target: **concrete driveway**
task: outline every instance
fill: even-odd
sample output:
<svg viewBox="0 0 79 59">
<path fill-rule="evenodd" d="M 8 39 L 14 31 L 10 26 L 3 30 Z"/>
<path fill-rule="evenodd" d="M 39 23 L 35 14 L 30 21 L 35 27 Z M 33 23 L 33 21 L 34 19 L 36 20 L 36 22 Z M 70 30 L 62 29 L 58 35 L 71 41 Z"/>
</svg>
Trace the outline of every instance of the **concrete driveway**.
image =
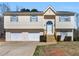
<svg viewBox="0 0 79 59">
<path fill-rule="evenodd" d="M 38 44 L 38 42 L 5 42 L 1 45 L 0 46 L 0 56 L 32 56 L 35 50 L 35 49 Z"/>
</svg>

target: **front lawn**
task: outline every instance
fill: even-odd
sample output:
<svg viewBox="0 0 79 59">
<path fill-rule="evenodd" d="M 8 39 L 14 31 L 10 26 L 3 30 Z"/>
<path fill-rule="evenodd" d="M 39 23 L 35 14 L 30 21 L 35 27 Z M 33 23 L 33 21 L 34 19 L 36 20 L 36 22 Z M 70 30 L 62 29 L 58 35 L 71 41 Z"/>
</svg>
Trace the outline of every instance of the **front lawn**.
<svg viewBox="0 0 79 59">
<path fill-rule="evenodd" d="M 37 47 L 34 53 L 34 56 L 79 56 L 79 42 L 59 42 L 56 44 L 49 45 L 37 46 Z"/>
</svg>

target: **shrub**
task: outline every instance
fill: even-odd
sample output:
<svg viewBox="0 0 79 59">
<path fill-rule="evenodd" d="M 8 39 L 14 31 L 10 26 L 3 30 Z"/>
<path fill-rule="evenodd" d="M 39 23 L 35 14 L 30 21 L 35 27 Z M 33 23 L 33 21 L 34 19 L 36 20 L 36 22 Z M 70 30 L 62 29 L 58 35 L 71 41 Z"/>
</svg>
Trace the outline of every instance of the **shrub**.
<svg viewBox="0 0 79 59">
<path fill-rule="evenodd" d="M 38 12 L 38 10 L 36 9 L 32 9 L 31 12 Z"/>
<path fill-rule="evenodd" d="M 77 38 L 74 38 L 74 41 L 79 41 L 79 37 L 75 37 Z"/>
<path fill-rule="evenodd" d="M 26 9 L 24 8 L 19 11 L 23 12 L 30 12 L 30 9 Z"/>
<path fill-rule="evenodd" d="M 46 42 L 46 36 L 42 35 L 41 37 L 40 35 L 40 42 Z"/>
<path fill-rule="evenodd" d="M 23 8 L 19 11 L 24 12 L 27 10 L 24 8 Z"/>
</svg>

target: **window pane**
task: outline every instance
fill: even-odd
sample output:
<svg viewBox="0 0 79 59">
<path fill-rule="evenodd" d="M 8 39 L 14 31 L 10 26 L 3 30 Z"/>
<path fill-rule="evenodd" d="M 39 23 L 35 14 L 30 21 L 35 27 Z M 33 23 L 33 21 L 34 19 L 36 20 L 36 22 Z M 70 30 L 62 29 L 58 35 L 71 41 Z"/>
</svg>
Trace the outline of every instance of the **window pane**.
<svg viewBox="0 0 79 59">
<path fill-rule="evenodd" d="M 37 22 L 38 20 L 37 16 L 31 16 L 31 17 L 30 21 L 33 22 Z"/>
<path fill-rule="evenodd" d="M 59 19 L 59 21 L 63 22 L 66 21 L 70 21 L 70 17 L 68 16 L 60 16 Z"/>
<path fill-rule="evenodd" d="M 18 22 L 18 20 L 17 16 L 11 16 L 11 22 Z"/>
</svg>

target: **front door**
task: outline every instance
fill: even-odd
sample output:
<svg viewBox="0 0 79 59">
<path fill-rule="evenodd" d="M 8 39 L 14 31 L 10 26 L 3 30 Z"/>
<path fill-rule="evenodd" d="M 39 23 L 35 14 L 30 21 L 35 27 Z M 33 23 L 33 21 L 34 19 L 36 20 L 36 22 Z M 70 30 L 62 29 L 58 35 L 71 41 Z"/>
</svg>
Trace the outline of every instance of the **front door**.
<svg viewBox="0 0 79 59">
<path fill-rule="evenodd" d="M 53 30 L 53 23 L 50 21 L 48 21 L 47 24 L 47 34 L 50 35 L 52 34 Z"/>
<path fill-rule="evenodd" d="M 47 34 L 52 34 L 52 25 L 47 25 Z"/>
</svg>

